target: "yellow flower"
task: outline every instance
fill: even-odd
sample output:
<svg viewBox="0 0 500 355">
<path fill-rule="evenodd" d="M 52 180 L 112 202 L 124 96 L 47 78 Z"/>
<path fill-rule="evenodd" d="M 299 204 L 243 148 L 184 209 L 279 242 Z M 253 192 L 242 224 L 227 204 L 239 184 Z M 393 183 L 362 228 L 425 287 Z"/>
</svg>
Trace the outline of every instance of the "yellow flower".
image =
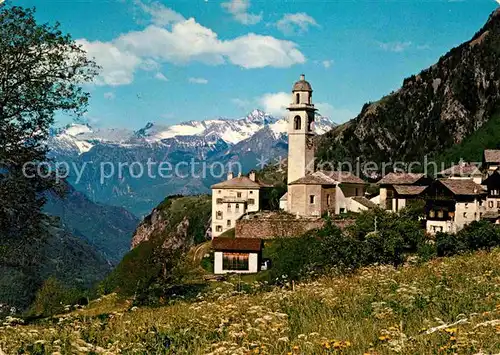
<svg viewBox="0 0 500 355">
<path fill-rule="evenodd" d="M 390 339 L 389 336 L 379 336 L 378 340 L 379 339 L 381 341 L 385 341 Z"/>
<path fill-rule="evenodd" d="M 457 328 L 446 328 L 445 331 L 446 333 L 451 334 L 455 334 L 457 330 Z"/>
</svg>

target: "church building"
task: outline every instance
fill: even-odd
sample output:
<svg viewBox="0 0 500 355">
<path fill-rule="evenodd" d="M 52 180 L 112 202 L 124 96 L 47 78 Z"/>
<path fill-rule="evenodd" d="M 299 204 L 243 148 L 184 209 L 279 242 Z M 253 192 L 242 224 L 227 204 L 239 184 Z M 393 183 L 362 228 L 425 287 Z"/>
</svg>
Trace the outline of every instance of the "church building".
<svg viewBox="0 0 500 355">
<path fill-rule="evenodd" d="M 315 171 L 315 164 L 314 124 L 316 108 L 312 102 L 312 85 L 305 80 L 305 76 L 301 75 L 299 80 L 293 86 L 291 103 L 288 108 L 289 114 L 288 135 L 289 139 L 288 168 L 288 192 L 280 199 L 280 205 L 285 211 L 300 217 L 319 217 L 325 214 L 338 214 L 350 211 L 358 212 L 376 206 L 364 197 L 366 185 L 360 178 L 349 172 L 323 171 Z"/>
</svg>

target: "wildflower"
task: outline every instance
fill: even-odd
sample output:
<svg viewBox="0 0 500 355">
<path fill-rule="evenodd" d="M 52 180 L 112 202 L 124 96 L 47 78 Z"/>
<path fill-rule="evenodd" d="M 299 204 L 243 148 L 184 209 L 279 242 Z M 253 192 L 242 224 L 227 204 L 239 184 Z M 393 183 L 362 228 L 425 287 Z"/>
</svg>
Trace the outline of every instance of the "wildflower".
<svg viewBox="0 0 500 355">
<path fill-rule="evenodd" d="M 445 331 L 446 333 L 451 334 L 455 334 L 457 330 L 457 328 L 446 328 Z"/>
</svg>

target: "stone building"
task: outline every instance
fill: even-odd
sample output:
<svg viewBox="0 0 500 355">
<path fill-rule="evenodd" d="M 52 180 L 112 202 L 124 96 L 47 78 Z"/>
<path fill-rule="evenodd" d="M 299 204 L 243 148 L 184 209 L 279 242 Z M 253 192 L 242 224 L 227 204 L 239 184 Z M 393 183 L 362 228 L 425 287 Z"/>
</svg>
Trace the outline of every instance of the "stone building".
<svg viewBox="0 0 500 355">
<path fill-rule="evenodd" d="M 471 179 L 437 179 L 425 190 L 426 208 L 426 229 L 428 233 L 433 234 L 437 232 L 446 232 L 455 233 L 471 222 L 481 220 L 486 210 L 484 204 L 486 197 L 486 191 Z"/>
<path fill-rule="evenodd" d="M 428 178 L 426 175 L 417 173 L 393 172 L 383 177 L 378 183 L 380 190 L 377 202 L 381 208 L 398 213 L 402 208 L 406 207 L 409 201 L 415 199 L 419 199 L 427 186 L 431 183 L 432 179 Z"/>
<path fill-rule="evenodd" d="M 338 214 L 348 211 L 352 205 L 357 210 L 361 210 L 370 204 L 366 201 L 359 202 L 347 199 L 351 197 L 364 197 L 365 183 L 353 174 L 341 172 L 315 171 L 314 123 L 316 110 L 312 101 L 312 88 L 310 83 L 305 80 L 305 76 L 301 75 L 299 80 L 293 85 L 291 103 L 288 108 L 289 114 L 288 136 L 289 140 L 288 165 L 288 192 L 280 199 L 280 206 L 283 210 L 300 217 L 320 216 L 326 213 Z"/>
<path fill-rule="evenodd" d="M 295 83 L 292 90 L 292 99 L 289 107 L 288 138 L 289 147 L 288 158 L 288 182 L 292 182 L 314 172 L 314 157 L 315 153 L 314 146 L 314 122 L 316 109 L 312 103 L 312 95 L 313 91 L 309 82 L 305 80 L 305 76 L 301 74 L 300 80 Z"/>
<path fill-rule="evenodd" d="M 364 197 L 366 184 L 358 177 L 352 174 L 345 172 L 318 171 L 291 182 L 288 186 L 287 203 L 287 212 L 299 216 L 314 216 L 319 217 L 325 214 L 337 214 L 344 213 L 351 210 L 355 207 L 356 211 L 367 209 L 371 202 Z M 351 200 L 354 196 L 358 200 Z"/>
<path fill-rule="evenodd" d="M 229 173 L 227 180 L 212 186 L 212 238 L 216 237 L 231 229 L 235 228 L 236 221 L 247 212 L 256 212 L 260 210 L 261 206 L 263 191 L 268 186 L 260 182 L 256 179 L 255 172 L 251 172 L 248 177 L 244 176 L 233 177 L 233 173 Z"/>
</svg>

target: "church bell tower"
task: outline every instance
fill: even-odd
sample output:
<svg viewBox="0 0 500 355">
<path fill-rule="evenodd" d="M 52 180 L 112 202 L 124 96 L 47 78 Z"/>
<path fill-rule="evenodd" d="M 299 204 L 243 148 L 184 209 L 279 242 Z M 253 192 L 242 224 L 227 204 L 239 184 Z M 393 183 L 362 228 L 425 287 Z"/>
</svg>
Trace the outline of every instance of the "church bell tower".
<svg viewBox="0 0 500 355">
<path fill-rule="evenodd" d="M 292 102 L 288 108 L 289 114 L 288 137 L 289 141 L 288 164 L 288 183 L 292 182 L 314 172 L 314 157 L 315 153 L 313 140 L 314 136 L 314 121 L 316 109 L 312 103 L 312 88 L 309 82 L 305 80 L 305 75 L 302 74 L 299 81 L 294 84 L 292 92 Z"/>
</svg>

